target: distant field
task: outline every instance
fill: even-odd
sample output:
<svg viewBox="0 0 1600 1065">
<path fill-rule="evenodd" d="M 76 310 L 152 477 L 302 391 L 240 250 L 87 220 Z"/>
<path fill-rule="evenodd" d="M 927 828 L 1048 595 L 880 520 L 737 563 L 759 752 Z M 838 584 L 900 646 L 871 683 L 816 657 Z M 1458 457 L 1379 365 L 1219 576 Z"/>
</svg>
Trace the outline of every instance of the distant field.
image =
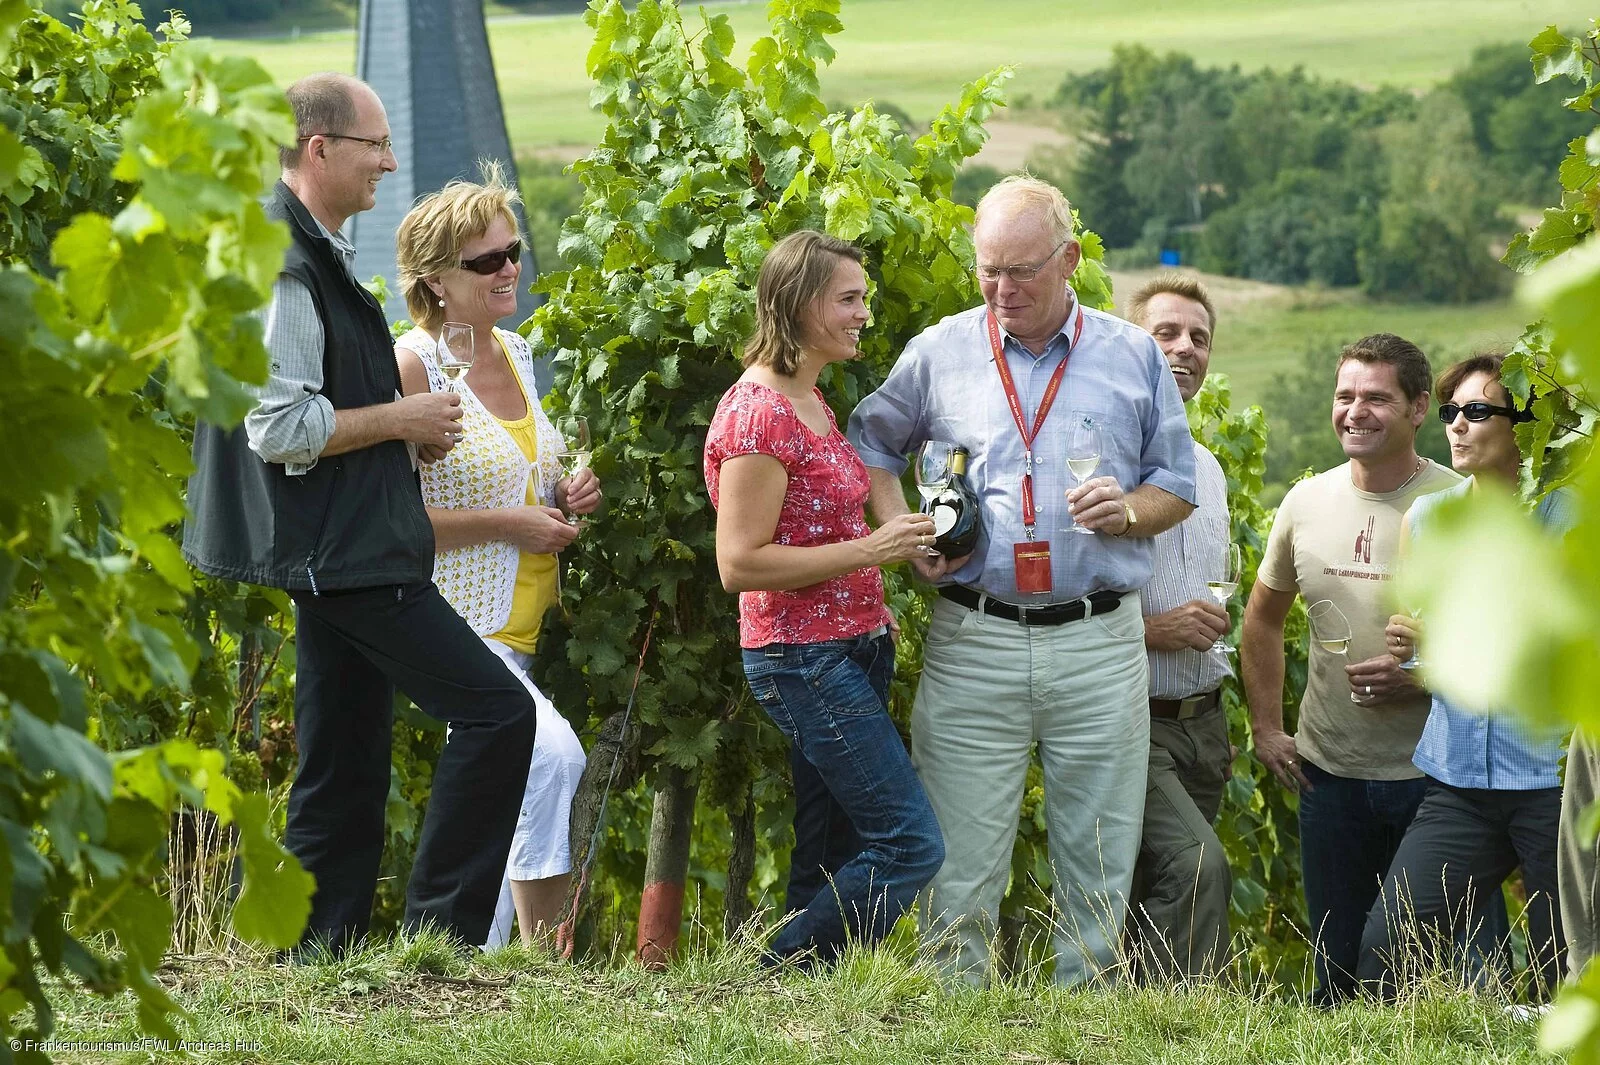
<svg viewBox="0 0 1600 1065">
<path fill-rule="evenodd" d="M 1322 75 L 1369 83 L 1428 86 L 1450 73 L 1480 43 L 1527 40 L 1548 23 L 1579 26 L 1595 13 L 1592 0 L 1257 0 L 1124 0 L 1120 3 L 1042 0 L 844 0 L 844 32 L 834 39 L 840 55 L 823 77 L 827 97 L 852 103 L 869 98 L 892 101 L 923 121 L 952 99 L 963 82 L 1001 64 L 1017 68 L 1014 93 L 1047 98 L 1068 70 L 1091 68 L 1105 60 L 1114 44 L 1138 42 L 1159 50 L 1184 50 L 1207 64 L 1287 67 L 1300 64 Z M 592 36 L 578 15 L 509 17 L 490 21 L 490 37 L 513 145 L 518 156 L 561 145 L 587 146 L 597 140 L 602 124 L 588 108 L 584 60 Z M 217 41 L 219 50 L 254 55 L 283 83 L 318 69 L 354 71 L 354 32 L 343 31 L 287 37 Z M 729 14 L 743 48 L 766 31 L 764 2 L 715 4 L 713 10 Z"/>
<path fill-rule="evenodd" d="M 1018 68 L 1015 91 L 1045 98 L 1068 69 L 1087 69 L 1106 60 L 1112 46 L 1125 41 L 1190 52 L 1205 63 L 1238 63 L 1247 67 L 1304 65 L 1318 73 L 1362 82 L 1426 86 L 1446 76 L 1480 43 L 1528 39 L 1550 21 L 1576 27 L 1593 12 L 1592 0 L 1469 0 L 1419 0 L 1407 4 L 1354 0 L 1131 0 L 1119 4 L 1032 0 L 995 0 L 980 6 L 965 0 L 844 0 L 838 59 L 824 76 L 824 92 L 834 100 L 889 99 L 924 120 L 951 98 L 963 81 L 1005 62 Z M 1329 348 L 1380 330 L 1409 336 L 1438 358 L 1513 339 L 1522 330 L 1521 312 L 1505 301 L 1461 307 L 1375 303 L 1352 292 L 1290 289 L 1223 278 L 1209 278 L 1223 303 L 1215 368 L 1231 375 L 1237 398 L 1256 401 L 1275 372 L 1296 367 L 1307 347 Z M 577 15 L 491 18 L 489 30 L 513 144 L 519 157 L 548 153 L 576 156 L 597 138 L 602 125 L 587 107 L 588 86 L 582 69 L 591 34 Z M 256 55 L 282 83 L 318 69 L 354 70 L 354 34 L 344 31 L 279 38 L 216 41 L 219 50 Z M 742 46 L 766 31 L 764 2 L 715 4 L 713 10 L 730 14 Z M 1131 291 L 1139 275 L 1118 275 L 1118 292 Z"/>
<path fill-rule="evenodd" d="M 1274 374 L 1299 368 L 1306 350 L 1331 351 L 1360 337 L 1378 332 L 1392 332 L 1413 340 L 1440 365 L 1485 348 L 1511 345 L 1526 325 L 1526 311 L 1506 300 L 1460 306 L 1379 302 L 1369 299 L 1352 289 L 1289 288 L 1212 275 L 1197 275 L 1205 281 L 1218 308 L 1218 329 L 1211 369 L 1229 374 L 1236 400 L 1259 402 Z M 1149 271 L 1117 271 L 1113 276 L 1116 292 L 1123 299 L 1151 275 Z"/>
</svg>

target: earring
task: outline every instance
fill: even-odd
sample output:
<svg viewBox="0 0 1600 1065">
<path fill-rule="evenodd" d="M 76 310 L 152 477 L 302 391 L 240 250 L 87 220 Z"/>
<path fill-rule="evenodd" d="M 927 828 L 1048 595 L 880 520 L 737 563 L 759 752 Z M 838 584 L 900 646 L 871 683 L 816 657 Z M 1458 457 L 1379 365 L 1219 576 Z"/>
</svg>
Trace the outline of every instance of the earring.
<svg viewBox="0 0 1600 1065">
<path fill-rule="evenodd" d="M 441 309 L 445 306 L 445 302 L 442 298 L 438 300 L 438 305 Z"/>
</svg>

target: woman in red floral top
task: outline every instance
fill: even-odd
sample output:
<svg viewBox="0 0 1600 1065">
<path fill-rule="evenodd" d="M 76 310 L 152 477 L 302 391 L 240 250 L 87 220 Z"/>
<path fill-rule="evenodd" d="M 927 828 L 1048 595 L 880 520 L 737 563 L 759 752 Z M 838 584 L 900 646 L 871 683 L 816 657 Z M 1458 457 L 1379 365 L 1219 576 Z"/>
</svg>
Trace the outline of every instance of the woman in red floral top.
<svg viewBox="0 0 1600 1065">
<path fill-rule="evenodd" d="M 712 503 L 718 509 L 717 556 L 724 587 L 740 593 L 740 626 L 746 676 L 757 701 L 789 739 L 796 792 L 795 835 L 786 905 L 791 917 L 769 946 L 768 961 L 833 962 L 850 939 L 869 945 L 883 937 L 944 861 L 943 836 L 886 705 L 895 655 L 879 566 L 924 554 L 934 540 L 932 520 L 921 514 L 904 514 L 874 531 L 864 521 L 869 475 L 814 384 L 825 366 L 856 357 L 859 335 L 869 316 L 861 249 L 821 233 L 800 230 L 776 244 L 763 263 L 757 285 L 755 334 L 748 345 L 743 376 L 722 398 L 708 434 L 703 462 Z"/>
</svg>

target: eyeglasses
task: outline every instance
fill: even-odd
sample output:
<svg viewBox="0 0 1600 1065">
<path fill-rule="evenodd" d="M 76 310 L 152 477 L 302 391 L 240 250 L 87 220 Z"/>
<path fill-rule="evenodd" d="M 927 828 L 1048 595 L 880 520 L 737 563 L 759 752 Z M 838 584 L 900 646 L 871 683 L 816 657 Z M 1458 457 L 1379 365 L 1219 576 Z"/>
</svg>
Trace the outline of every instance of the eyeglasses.
<svg viewBox="0 0 1600 1065">
<path fill-rule="evenodd" d="M 462 269 L 482 275 L 492 275 L 500 271 L 508 260 L 513 263 L 519 263 L 522 249 L 522 241 L 518 238 L 505 248 L 470 259 L 463 259 L 460 264 Z"/>
<path fill-rule="evenodd" d="M 1533 414 L 1511 407 L 1494 405 L 1486 402 L 1476 401 L 1461 405 L 1450 403 L 1444 403 L 1439 406 L 1438 412 L 1441 421 L 1446 424 L 1452 423 L 1459 414 L 1464 414 L 1469 422 L 1483 422 L 1496 415 L 1505 416 L 1515 423 L 1531 420 Z"/>
<path fill-rule="evenodd" d="M 1013 282 L 1024 283 L 1033 281 L 1044 267 L 1073 239 L 1069 236 L 1059 243 L 1055 247 L 1042 261 L 1032 265 L 1018 265 L 1006 267 L 978 266 L 977 275 L 982 282 L 997 282 L 1003 276 L 1008 276 Z"/>
<path fill-rule="evenodd" d="M 377 149 L 380 154 L 386 154 L 392 151 L 393 143 L 391 138 L 374 139 L 355 136 L 330 133 L 318 133 L 298 137 L 298 141 L 303 142 L 316 136 L 320 136 L 332 139 L 342 139 L 362 143 Z"/>
</svg>

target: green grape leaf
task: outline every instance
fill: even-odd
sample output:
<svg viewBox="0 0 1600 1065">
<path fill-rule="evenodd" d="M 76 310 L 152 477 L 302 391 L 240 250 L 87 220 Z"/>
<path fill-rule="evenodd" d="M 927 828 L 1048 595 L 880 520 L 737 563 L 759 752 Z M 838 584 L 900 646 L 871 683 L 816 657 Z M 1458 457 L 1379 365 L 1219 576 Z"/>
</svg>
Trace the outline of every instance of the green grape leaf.
<svg viewBox="0 0 1600 1065">
<path fill-rule="evenodd" d="M 243 938 L 268 947 L 286 948 L 295 945 L 309 915 L 315 879 L 274 839 L 271 814 L 266 796 L 258 793 L 241 796 L 234 804 L 235 821 L 239 831 L 239 851 L 244 873 L 243 889 L 234 908 L 232 919 L 235 930 Z"/>
<path fill-rule="evenodd" d="M 1536 83 L 1542 84 L 1557 77 L 1565 77 L 1575 81 L 1582 81 L 1587 70 L 1579 39 L 1569 38 L 1552 25 L 1547 27 L 1529 42 Z"/>
<path fill-rule="evenodd" d="M 78 314 L 89 317 L 102 311 L 110 295 L 111 277 L 120 255 L 120 245 L 113 232 L 111 220 L 101 215 L 86 213 L 79 215 L 57 235 L 52 248 L 52 262 L 63 271 L 63 280 L 68 298 Z"/>
</svg>

